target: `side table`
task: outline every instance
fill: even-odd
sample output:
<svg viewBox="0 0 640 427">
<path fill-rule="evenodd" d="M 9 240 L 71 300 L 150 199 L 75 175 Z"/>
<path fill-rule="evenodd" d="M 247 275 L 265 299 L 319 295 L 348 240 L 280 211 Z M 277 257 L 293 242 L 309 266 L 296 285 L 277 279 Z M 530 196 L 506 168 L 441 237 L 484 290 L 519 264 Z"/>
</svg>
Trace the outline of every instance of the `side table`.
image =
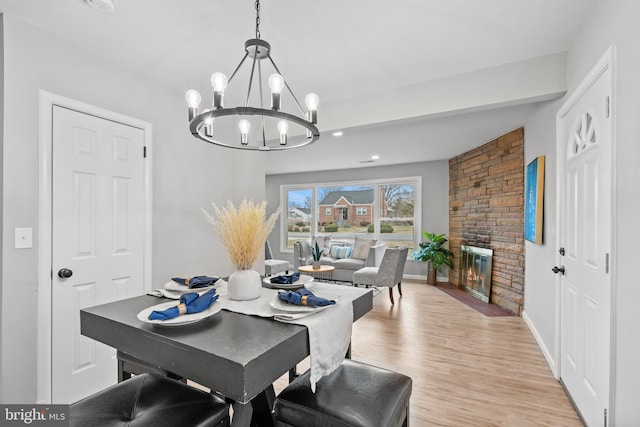
<svg viewBox="0 0 640 427">
<path fill-rule="evenodd" d="M 298 269 L 301 273 L 304 273 L 309 275 L 316 279 L 327 281 L 330 281 L 332 278 L 332 274 L 335 269 L 335 266 L 326 265 L 322 265 L 318 268 L 314 269 L 312 265 L 306 265 L 302 266 L 299 266 Z"/>
</svg>

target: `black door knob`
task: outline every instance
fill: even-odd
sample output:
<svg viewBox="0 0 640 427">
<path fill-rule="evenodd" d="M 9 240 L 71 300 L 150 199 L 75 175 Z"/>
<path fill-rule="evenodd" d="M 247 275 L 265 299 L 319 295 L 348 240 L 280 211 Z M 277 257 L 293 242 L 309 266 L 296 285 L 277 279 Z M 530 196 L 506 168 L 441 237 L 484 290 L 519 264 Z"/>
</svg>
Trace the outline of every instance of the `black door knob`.
<svg viewBox="0 0 640 427">
<path fill-rule="evenodd" d="M 61 278 L 68 278 L 72 276 L 73 274 L 72 270 L 65 268 L 63 268 L 58 271 L 58 276 Z"/>
<path fill-rule="evenodd" d="M 552 269 L 553 272 L 557 274 L 557 273 L 561 273 L 563 275 L 565 274 L 565 270 L 564 266 L 559 266 L 561 267 L 554 266 Z"/>
</svg>

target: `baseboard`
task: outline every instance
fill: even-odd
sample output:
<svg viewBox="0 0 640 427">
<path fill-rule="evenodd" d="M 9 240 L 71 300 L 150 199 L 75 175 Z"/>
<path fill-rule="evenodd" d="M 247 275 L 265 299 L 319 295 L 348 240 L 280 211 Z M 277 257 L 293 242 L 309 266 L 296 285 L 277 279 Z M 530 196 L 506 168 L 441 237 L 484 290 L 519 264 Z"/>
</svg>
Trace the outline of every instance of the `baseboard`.
<svg viewBox="0 0 640 427">
<path fill-rule="evenodd" d="M 526 324 L 533 335 L 549 366 L 555 378 L 559 380 L 559 374 L 557 371 L 557 365 L 553 357 L 549 351 L 537 330 L 525 311 L 522 311 L 522 317 Z"/>
<path fill-rule="evenodd" d="M 403 279 L 414 280 L 422 281 L 426 281 L 427 277 L 427 276 L 423 275 L 419 275 L 403 274 Z M 448 282 L 448 277 L 444 276 L 438 276 L 436 280 L 439 282 Z"/>
</svg>

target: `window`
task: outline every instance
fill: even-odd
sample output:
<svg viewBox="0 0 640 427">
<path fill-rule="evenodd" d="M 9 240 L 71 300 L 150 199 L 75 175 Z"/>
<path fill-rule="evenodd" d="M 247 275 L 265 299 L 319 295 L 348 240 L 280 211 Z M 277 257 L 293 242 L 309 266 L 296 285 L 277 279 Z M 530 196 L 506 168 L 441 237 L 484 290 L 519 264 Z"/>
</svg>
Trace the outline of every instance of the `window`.
<svg viewBox="0 0 640 427">
<path fill-rule="evenodd" d="M 281 193 L 285 199 L 283 205 L 289 206 L 289 214 L 286 221 L 286 227 L 282 227 L 284 241 L 290 250 L 297 239 L 309 239 L 313 234 L 331 235 L 335 239 L 353 240 L 356 236 L 367 237 L 374 237 L 390 246 L 404 245 L 413 250 L 420 238 L 415 232 L 420 229 L 420 213 L 415 207 L 420 205 L 419 197 L 421 182 L 420 176 L 393 180 L 381 180 L 343 183 L 331 186 L 312 184 L 300 187 L 294 185 L 281 187 Z M 304 219 L 300 217 L 301 211 L 305 214 Z"/>
<path fill-rule="evenodd" d="M 415 200 L 416 196 L 415 185 L 407 183 L 381 185 L 378 187 L 380 192 L 379 205 L 379 209 L 377 217 L 379 226 L 380 240 L 386 242 L 389 246 L 404 245 L 413 250 L 416 231 L 415 224 Z"/>
<path fill-rule="evenodd" d="M 281 216 L 286 219 L 285 226 L 282 227 L 285 235 L 286 247 L 291 248 L 296 240 L 309 239 L 311 235 L 312 207 L 312 201 L 313 189 L 308 188 L 304 189 L 290 189 L 284 192 L 286 200 L 280 205 L 288 207 L 286 215 Z"/>
</svg>

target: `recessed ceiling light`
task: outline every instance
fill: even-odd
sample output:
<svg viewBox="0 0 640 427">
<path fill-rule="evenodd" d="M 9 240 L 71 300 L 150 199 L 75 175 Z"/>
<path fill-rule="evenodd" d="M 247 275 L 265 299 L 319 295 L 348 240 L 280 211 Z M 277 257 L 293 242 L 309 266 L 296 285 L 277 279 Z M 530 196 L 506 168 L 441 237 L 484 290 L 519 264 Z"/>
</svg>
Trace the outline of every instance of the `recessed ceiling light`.
<svg viewBox="0 0 640 427">
<path fill-rule="evenodd" d="M 110 12 L 115 10 L 115 0 L 85 0 L 86 3 L 91 7 L 98 10 Z"/>
<path fill-rule="evenodd" d="M 338 137 L 343 135 L 343 132 L 341 131 L 335 131 L 337 132 L 333 132 L 332 134 L 334 137 Z"/>
<path fill-rule="evenodd" d="M 372 155 L 371 158 L 373 160 L 377 160 L 381 157 L 378 155 Z"/>
</svg>

